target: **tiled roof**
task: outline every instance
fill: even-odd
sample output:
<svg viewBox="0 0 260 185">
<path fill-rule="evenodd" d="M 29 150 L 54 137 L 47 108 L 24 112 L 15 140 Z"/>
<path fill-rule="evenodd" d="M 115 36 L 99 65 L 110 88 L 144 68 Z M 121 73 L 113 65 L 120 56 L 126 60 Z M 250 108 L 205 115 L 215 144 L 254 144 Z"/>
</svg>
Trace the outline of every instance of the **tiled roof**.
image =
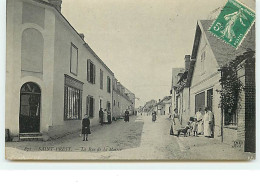
<svg viewBox="0 0 260 185">
<path fill-rule="evenodd" d="M 200 20 L 198 23 L 201 28 L 202 26 L 202 33 L 205 33 L 207 39 L 210 46 L 219 65 L 221 67 L 225 65 L 232 60 L 237 56 L 242 54 L 249 48 L 253 50 L 255 50 L 255 26 L 253 25 L 251 29 L 248 33 L 240 46 L 236 49 L 230 45 L 224 42 L 211 34 L 208 30 L 213 22 L 212 20 Z"/>
</svg>

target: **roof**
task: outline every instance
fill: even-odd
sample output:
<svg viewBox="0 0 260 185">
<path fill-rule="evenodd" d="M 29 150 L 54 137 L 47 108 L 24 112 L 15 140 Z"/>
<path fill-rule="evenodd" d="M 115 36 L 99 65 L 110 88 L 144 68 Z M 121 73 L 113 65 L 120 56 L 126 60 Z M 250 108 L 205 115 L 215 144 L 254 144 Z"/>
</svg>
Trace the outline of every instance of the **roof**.
<svg viewBox="0 0 260 185">
<path fill-rule="evenodd" d="M 241 55 L 249 49 L 253 50 L 254 52 L 255 48 L 255 22 L 254 24 L 249 31 L 239 47 L 236 49 L 230 45 L 224 42 L 211 34 L 208 30 L 212 24 L 214 20 L 198 20 L 197 24 L 194 41 L 191 58 L 191 61 L 187 80 L 186 87 L 190 87 L 193 74 L 197 56 L 201 35 L 203 34 L 205 35 L 206 41 L 210 47 L 213 53 L 220 68 L 226 65 L 232 60 L 234 60 L 237 56 Z"/>
<path fill-rule="evenodd" d="M 183 68 L 172 68 L 172 87 L 176 86 L 178 81 L 178 80 L 177 76 L 181 73 L 182 73 L 186 70 Z"/>
<path fill-rule="evenodd" d="M 156 104 L 154 106 L 160 105 L 167 104 L 171 103 L 170 99 L 171 101 L 171 96 L 166 96 Z"/>
</svg>

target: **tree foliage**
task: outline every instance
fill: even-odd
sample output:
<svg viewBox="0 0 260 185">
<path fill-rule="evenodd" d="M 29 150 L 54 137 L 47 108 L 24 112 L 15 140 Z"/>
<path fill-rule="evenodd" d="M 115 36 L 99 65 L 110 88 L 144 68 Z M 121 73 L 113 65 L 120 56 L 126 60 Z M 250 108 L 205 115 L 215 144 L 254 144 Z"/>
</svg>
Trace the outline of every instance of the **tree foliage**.
<svg viewBox="0 0 260 185">
<path fill-rule="evenodd" d="M 219 91 L 221 100 L 219 105 L 225 112 L 231 114 L 229 115 L 233 115 L 236 111 L 239 105 L 240 94 L 243 88 L 243 84 L 242 83 L 237 75 L 237 68 L 240 63 L 244 61 L 246 65 L 253 65 L 255 61 L 255 51 L 249 49 L 241 55 L 238 56 L 224 67 L 221 69 L 222 73 L 222 77 L 221 77 L 220 81 L 222 88 L 221 90 L 217 90 Z"/>
</svg>

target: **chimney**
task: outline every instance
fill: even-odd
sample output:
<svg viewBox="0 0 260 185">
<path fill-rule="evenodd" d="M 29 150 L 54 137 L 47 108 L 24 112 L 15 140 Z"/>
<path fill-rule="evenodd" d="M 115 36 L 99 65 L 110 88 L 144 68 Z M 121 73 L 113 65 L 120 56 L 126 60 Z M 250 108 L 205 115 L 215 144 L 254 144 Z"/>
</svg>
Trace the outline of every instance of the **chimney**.
<svg viewBox="0 0 260 185">
<path fill-rule="evenodd" d="M 50 4 L 51 3 L 56 9 L 59 9 L 57 10 L 61 12 L 61 8 L 62 0 L 48 0 Z"/>
<path fill-rule="evenodd" d="M 190 64 L 190 55 L 185 55 L 185 71 L 189 70 Z"/>
<path fill-rule="evenodd" d="M 84 34 L 83 33 L 79 33 L 80 37 L 84 40 Z"/>
</svg>

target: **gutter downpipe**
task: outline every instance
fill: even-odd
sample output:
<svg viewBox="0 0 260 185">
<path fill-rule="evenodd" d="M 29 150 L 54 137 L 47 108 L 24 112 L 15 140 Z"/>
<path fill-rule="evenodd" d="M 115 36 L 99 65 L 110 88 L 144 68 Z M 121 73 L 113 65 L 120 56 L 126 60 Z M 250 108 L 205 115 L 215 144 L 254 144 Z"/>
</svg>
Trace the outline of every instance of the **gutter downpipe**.
<svg viewBox="0 0 260 185">
<path fill-rule="evenodd" d="M 224 138 L 223 134 L 224 120 L 223 122 L 224 116 L 224 112 L 222 106 L 221 107 L 221 142 L 223 142 Z M 217 70 L 221 72 L 221 80 L 223 76 L 223 68 Z M 221 88 L 223 91 L 223 84 L 221 84 Z"/>
</svg>

